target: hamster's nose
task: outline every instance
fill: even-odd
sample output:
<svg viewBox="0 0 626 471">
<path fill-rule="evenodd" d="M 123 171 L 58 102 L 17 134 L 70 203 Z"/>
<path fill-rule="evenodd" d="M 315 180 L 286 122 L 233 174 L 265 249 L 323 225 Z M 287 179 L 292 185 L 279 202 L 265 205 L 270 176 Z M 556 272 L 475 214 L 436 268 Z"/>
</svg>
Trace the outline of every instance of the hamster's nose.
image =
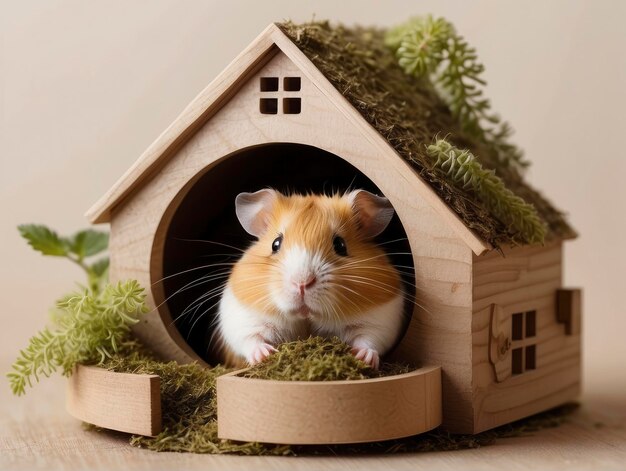
<svg viewBox="0 0 626 471">
<path fill-rule="evenodd" d="M 293 284 L 297 287 L 299 291 L 301 296 L 303 296 L 305 291 L 305 290 L 309 289 L 316 283 L 316 279 L 315 275 L 310 276 L 306 281 L 302 282 L 295 282 L 294 280 Z"/>
</svg>

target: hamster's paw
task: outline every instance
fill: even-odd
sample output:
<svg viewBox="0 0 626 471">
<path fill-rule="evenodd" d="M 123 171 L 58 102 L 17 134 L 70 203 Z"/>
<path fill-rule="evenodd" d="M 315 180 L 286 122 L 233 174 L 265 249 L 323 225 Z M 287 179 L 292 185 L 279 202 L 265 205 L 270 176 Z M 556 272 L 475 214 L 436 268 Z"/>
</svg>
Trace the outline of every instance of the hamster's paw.
<svg viewBox="0 0 626 471">
<path fill-rule="evenodd" d="M 356 358 L 371 366 L 376 370 L 378 370 L 380 361 L 378 352 L 374 349 L 368 348 L 358 348 L 354 347 L 352 351 Z"/>
<path fill-rule="evenodd" d="M 247 362 L 251 365 L 254 365 L 262 362 L 274 352 L 277 352 L 277 349 L 273 346 L 265 342 L 261 342 L 256 344 L 246 358 Z"/>
</svg>

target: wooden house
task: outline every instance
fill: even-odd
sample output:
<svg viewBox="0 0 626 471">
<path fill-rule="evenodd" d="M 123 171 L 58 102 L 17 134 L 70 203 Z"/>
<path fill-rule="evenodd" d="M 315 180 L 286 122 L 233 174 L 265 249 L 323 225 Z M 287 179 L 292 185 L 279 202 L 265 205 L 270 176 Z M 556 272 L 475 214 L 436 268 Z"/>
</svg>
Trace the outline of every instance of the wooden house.
<svg viewBox="0 0 626 471">
<path fill-rule="evenodd" d="M 563 242 L 576 236 L 560 212 L 525 182 L 519 169 L 497 166 L 482 143 L 465 134 L 432 88 L 402 73 L 376 30 L 285 23 L 269 25 L 220 75 L 203 90 L 121 178 L 86 214 L 92 223 L 110 223 L 111 279 L 135 278 L 149 289 L 148 302 L 153 309 L 136 329 L 137 336 L 162 356 L 182 362 L 212 360 L 192 331 L 176 320 L 182 306 L 178 292 L 191 280 L 179 281 L 175 274 L 194 267 L 202 255 L 217 255 L 225 247 L 193 242 L 206 239 L 237 247 L 245 246 L 246 237 L 234 218 L 235 194 L 268 186 L 307 190 L 351 185 L 365 187 L 389 197 L 398 217 L 386 237 L 402 239 L 399 248 L 411 252 L 406 264 L 418 303 L 410 305 L 408 328 L 392 356 L 416 364 L 440 365 L 443 426 L 454 433 L 476 433 L 557 406 L 578 396 L 580 385 L 580 291 L 563 289 Z M 534 205 L 549 229 L 544 245 L 521 245 L 505 224 L 427 165 L 424 149 L 437 135 L 447 135 L 460 146 L 470 148 L 486 167 L 493 168 L 511 190 Z"/>
</svg>

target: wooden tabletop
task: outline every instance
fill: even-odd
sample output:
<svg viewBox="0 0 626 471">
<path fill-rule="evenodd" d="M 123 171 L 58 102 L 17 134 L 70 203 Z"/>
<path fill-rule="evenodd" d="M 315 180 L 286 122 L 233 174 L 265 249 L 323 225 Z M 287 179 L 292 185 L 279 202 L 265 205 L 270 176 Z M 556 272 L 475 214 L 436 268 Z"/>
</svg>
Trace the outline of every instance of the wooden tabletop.
<svg viewBox="0 0 626 471">
<path fill-rule="evenodd" d="M 66 414 L 64 402 L 65 378 L 55 377 L 45 380 L 21 398 L 12 397 L 4 377 L 0 385 L 0 470 L 23 470 L 41 469 L 52 470 L 100 469 L 105 470 L 126 469 L 130 470 L 195 469 L 203 470 L 274 469 L 280 470 L 307 469 L 317 470 L 336 469 L 391 469 L 395 470 L 472 469 L 507 471 L 522 469 L 622 469 L 626 469 L 626 377 L 616 365 L 612 368 L 605 364 L 602 368 L 586 365 L 590 372 L 586 376 L 585 391 L 581 399 L 582 407 L 563 426 L 538 432 L 531 436 L 503 439 L 493 445 L 473 450 L 373 456 L 335 457 L 253 457 L 159 453 L 128 446 L 128 437 L 122 434 L 102 433 L 84 430 L 82 424 Z M 11 359 L 5 354 L 0 364 L 0 371 L 8 371 Z"/>
</svg>

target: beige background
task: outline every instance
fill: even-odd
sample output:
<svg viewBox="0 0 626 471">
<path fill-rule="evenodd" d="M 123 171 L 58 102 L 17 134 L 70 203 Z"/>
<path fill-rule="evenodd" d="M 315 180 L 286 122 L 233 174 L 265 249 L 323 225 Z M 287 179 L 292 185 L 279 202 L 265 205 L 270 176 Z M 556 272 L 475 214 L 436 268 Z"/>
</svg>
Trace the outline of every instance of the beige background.
<svg viewBox="0 0 626 471">
<path fill-rule="evenodd" d="M 0 302 L 4 326 L 0 331 L 1 357 L 12 357 L 36 329 L 44 325 L 50 304 L 82 275 L 64 260 L 46 260 L 31 251 L 18 236 L 15 225 L 25 222 L 43 222 L 66 233 L 86 226 L 83 212 L 112 184 L 200 90 L 272 20 L 329 18 L 349 23 L 391 25 L 421 11 L 447 16 L 476 48 L 486 67 L 487 91 L 495 107 L 517 130 L 515 141 L 523 146 L 533 163 L 528 179 L 568 213 L 582 237 L 566 246 L 565 282 L 585 288 L 584 356 L 586 381 L 611 382 L 626 357 L 624 293 L 626 254 L 624 241 L 626 192 L 626 159 L 622 144 L 626 128 L 626 74 L 625 45 L 626 2 L 592 1 L 510 2 L 480 1 L 388 1 L 383 2 L 331 1 L 111 1 L 89 2 L 81 1 L 2 1 L 2 54 L 0 58 L 0 82 L 2 90 L 0 140 Z M 0 388 L 7 388 L 3 377 Z"/>
</svg>

